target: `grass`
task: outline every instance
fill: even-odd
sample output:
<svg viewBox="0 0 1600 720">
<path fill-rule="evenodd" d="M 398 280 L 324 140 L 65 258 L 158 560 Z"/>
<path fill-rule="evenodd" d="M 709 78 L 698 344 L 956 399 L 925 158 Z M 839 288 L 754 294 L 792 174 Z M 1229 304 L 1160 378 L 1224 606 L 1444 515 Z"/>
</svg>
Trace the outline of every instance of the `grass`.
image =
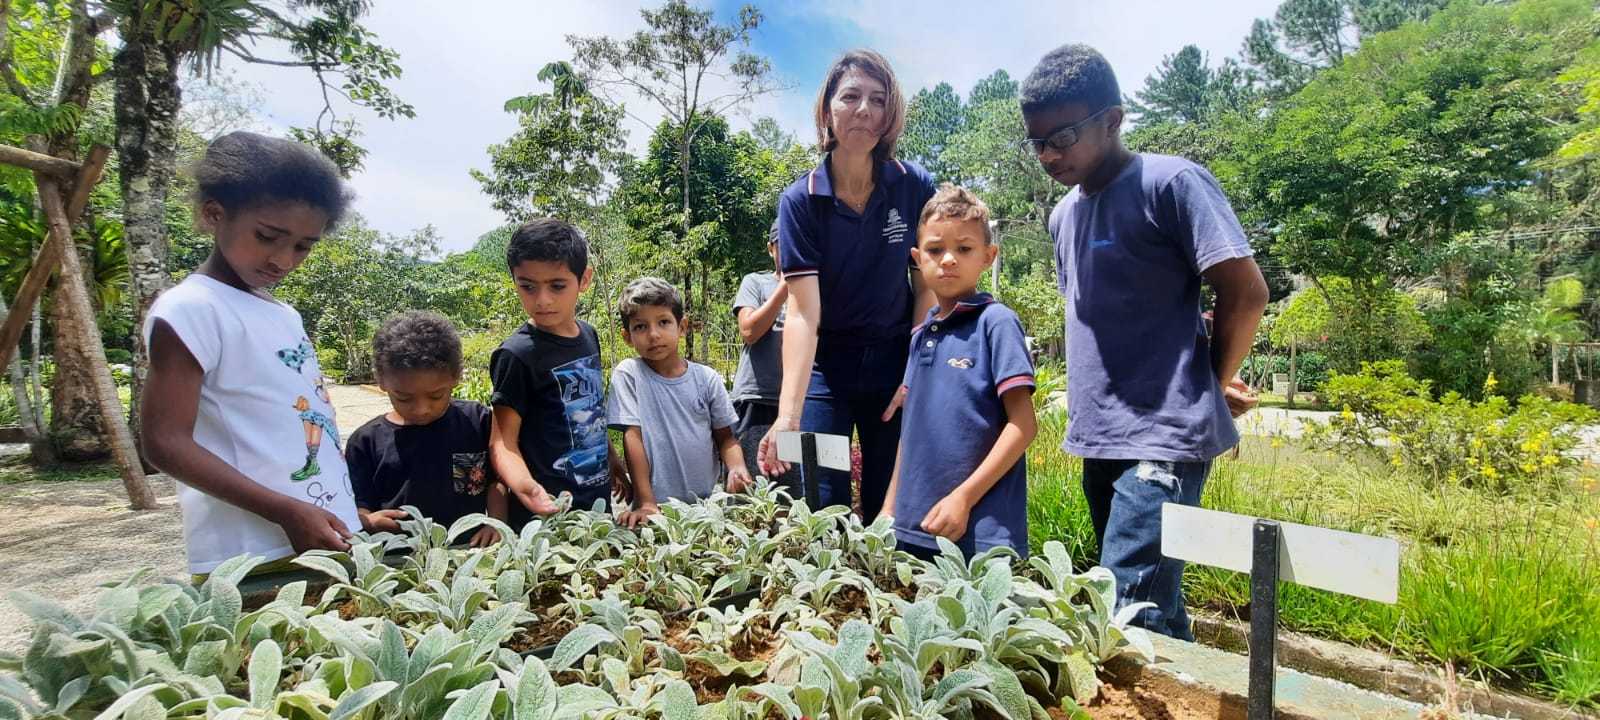
<svg viewBox="0 0 1600 720">
<path fill-rule="evenodd" d="M 1216 461 L 1202 501 L 1208 508 L 1396 538 L 1403 544 L 1400 601 L 1392 606 L 1288 584 L 1281 585 L 1279 607 L 1282 625 L 1288 629 L 1381 650 L 1427 663 L 1453 663 L 1459 670 L 1506 687 L 1537 693 L 1567 703 L 1600 708 L 1600 564 L 1600 497 L 1592 466 L 1552 484 L 1560 490 L 1503 495 L 1455 487 L 1431 488 L 1379 461 L 1314 452 L 1283 439 L 1246 437 L 1236 458 L 1228 455 Z M 1081 462 L 1058 449 L 1066 424 L 1059 414 L 1044 414 L 1029 459 L 1029 523 L 1034 548 L 1053 538 L 1064 542 L 1081 565 L 1092 565 L 1098 554 L 1081 489 Z M 1241 620 L 1248 618 L 1249 585 L 1247 575 L 1192 565 L 1184 577 L 1188 604 Z"/>
</svg>

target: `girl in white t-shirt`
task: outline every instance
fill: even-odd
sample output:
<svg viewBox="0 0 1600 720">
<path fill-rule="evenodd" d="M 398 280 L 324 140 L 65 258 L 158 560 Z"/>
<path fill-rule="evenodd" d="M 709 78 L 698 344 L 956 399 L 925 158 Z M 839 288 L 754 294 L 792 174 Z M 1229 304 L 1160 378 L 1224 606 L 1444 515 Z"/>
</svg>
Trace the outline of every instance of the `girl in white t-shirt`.
<svg viewBox="0 0 1600 720">
<path fill-rule="evenodd" d="M 360 527 L 331 405 L 313 347 L 297 311 L 274 298 L 268 290 L 303 262 L 321 236 L 342 217 L 350 197 L 334 164 L 305 144 L 237 131 L 213 140 L 194 170 L 198 225 L 214 237 L 213 252 L 195 272 L 157 298 L 142 329 L 151 360 L 141 415 L 144 453 L 151 463 L 177 479 L 190 572 L 204 575 L 230 557 L 246 553 L 278 561 L 309 549 L 346 550 L 350 529 Z"/>
</svg>

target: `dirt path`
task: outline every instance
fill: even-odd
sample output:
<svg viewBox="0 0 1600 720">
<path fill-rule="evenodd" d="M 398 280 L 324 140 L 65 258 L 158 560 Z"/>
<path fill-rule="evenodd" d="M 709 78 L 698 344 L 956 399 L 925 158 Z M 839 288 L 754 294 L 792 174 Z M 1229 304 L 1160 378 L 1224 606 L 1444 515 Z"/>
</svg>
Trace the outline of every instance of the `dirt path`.
<svg viewBox="0 0 1600 720">
<path fill-rule="evenodd" d="M 0 567 L 6 568 L 0 582 L 0 651 L 22 651 L 28 640 L 29 620 L 2 597 L 13 590 L 25 590 L 56 600 L 79 612 L 92 608 L 100 584 L 124 579 L 140 568 L 151 567 L 159 577 L 184 577 L 186 573 L 180 515 L 176 504 L 173 481 L 165 476 L 151 477 L 160 508 L 147 512 L 128 511 L 119 480 L 39 481 L 0 484 L 0 560 Z M 346 437 L 367 420 L 390 409 L 386 397 L 373 387 L 333 386 L 330 391 L 341 433 Z"/>
</svg>

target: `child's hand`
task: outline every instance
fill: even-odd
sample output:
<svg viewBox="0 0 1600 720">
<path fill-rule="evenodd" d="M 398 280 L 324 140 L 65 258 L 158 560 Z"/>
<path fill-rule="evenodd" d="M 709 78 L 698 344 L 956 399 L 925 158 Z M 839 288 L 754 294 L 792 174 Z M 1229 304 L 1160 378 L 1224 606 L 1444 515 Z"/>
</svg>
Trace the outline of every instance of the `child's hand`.
<svg viewBox="0 0 1600 720">
<path fill-rule="evenodd" d="M 923 520 L 920 526 L 922 530 L 931 534 L 944 537 L 954 542 L 960 540 L 967 530 L 971 506 L 955 493 L 946 496 L 933 506 Z"/>
<path fill-rule="evenodd" d="M 753 487 L 754 483 L 746 467 L 742 466 L 730 467 L 727 477 L 727 492 L 736 494 L 744 492 Z"/>
<path fill-rule="evenodd" d="M 618 517 L 618 523 L 630 529 L 635 529 L 647 523 L 650 516 L 659 513 L 659 506 L 653 503 L 647 503 L 623 513 Z"/>
<path fill-rule="evenodd" d="M 277 521 L 288 537 L 296 553 L 316 549 L 338 551 L 345 551 L 349 549 L 348 539 L 352 534 L 336 515 L 314 505 L 290 499 Z"/>
<path fill-rule="evenodd" d="M 484 548 L 492 546 L 500 541 L 500 536 L 498 530 L 486 525 L 479 528 L 470 539 L 469 543 L 470 547 L 477 548 Z"/>
<path fill-rule="evenodd" d="M 398 533 L 402 531 L 398 521 L 408 519 L 409 515 L 403 510 L 397 509 L 385 509 L 360 514 L 363 527 L 367 532 L 391 532 Z"/>
<path fill-rule="evenodd" d="M 560 508 L 546 490 L 536 481 L 529 478 L 526 482 L 510 481 L 506 484 L 511 491 L 527 509 L 539 516 L 548 516 L 557 513 Z"/>
</svg>

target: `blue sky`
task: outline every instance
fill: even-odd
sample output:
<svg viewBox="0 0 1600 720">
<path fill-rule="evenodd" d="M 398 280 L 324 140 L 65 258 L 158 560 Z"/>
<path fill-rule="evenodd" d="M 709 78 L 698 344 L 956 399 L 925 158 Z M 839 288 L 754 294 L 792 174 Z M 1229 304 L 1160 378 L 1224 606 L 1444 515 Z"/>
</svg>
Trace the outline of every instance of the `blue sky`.
<svg viewBox="0 0 1600 720">
<path fill-rule="evenodd" d="M 392 87 L 418 111 L 414 119 L 387 121 L 347 106 L 340 109 L 363 122 L 362 144 L 371 152 L 364 170 L 351 180 L 358 195 L 355 209 L 380 231 L 401 234 L 430 223 L 440 230 L 447 250 L 462 250 L 502 222 L 467 171 L 488 166 L 486 146 L 506 139 L 515 129 L 515 120 L 501 109 L 505 99 L 537 89 L 536 72 L 546 62 L 570 57 L 565 34 L 625 36 L 642 27 L 637 0 L 550 3 L 503 0 L 467 0 L 445 6 L 429 0 L 386 0 L 375 5 L 366 25 L 399 54 L 404 74 Z M 756 101 L 732 123 L 739 128 L 762 116 L 773 116 L 802 142 L 813 138 L 809 116 L 820 76 L 840 51 L 859 46 L 873 47 L 891 60 L 908 95 L 944 80 L 964 95 L 975 81 L 1001 68 L 1021 80 L 1041 54 L 1065 42 L 1086 42 L 1099 48 L 1116 68 L 1125 92 L 1134 92 L 1164 56 L 1195 43 L 1216 62 L 1236 53 L 1253 19 L 1271 15 L 1278 0 L 1203 2 L 1134 0 L 1112 3 L 1060 0 L 1033 2 L 1010 0 L 891 2 L 884 0 L 817 0 L 803 3 L 758 2 L 766 18 L 752 40 L 753 49 L 767 56 L 788 89 Z M 314 84 L 302 70 L 233 65 L 234 76 L 259 88 L 258 129 L 273 131 L 311 123 L 322 106 Z M 648 128 L 629 119 L 630 144 L 637 150 L 648 140 Z M 719 19 L 732 20 L 742 2 L 711 0 Z M 630 105 L 649 121 L 661 117 L 642 102 Z"/>
</svg>

